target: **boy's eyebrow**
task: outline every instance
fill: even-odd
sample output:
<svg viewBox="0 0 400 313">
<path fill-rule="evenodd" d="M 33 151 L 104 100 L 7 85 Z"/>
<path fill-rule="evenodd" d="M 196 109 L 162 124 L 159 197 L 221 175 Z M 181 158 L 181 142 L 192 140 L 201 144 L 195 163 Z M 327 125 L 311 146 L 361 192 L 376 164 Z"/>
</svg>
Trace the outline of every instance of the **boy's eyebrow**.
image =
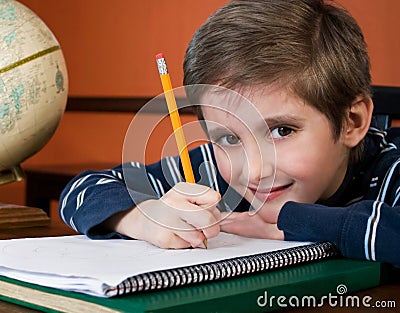
<svg viewBox="0 0 400 313">
<path fill-rule="evenodd" d="M 211 135 L 215 135 L 213 136 L 217 135 L 229 133 L 233 133 L 228 129 L 230 128 L 224 127 L 217 127 L 209 129 L 208 130 L 208 134 Z"/>
<path fill-rule="evenodd" d="M 285 115 L 280 116 L 268 117 L 264 119 L 265 122 L 268 126 L 272 125 L 287 124 L 295 124 L 302 123 L 304 120 L 304 118 L 300 118 L 295 116 Z"/>
</svg>

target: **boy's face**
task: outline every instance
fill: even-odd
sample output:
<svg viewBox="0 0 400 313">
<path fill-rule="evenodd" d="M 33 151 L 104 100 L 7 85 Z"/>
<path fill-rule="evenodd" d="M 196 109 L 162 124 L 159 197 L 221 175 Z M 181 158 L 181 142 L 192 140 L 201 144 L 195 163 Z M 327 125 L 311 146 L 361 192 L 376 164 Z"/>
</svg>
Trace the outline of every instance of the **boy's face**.
<svg viewBox="0 0 400 313">
<path fill-rule="evenodd" d="M 204 103 L 211 104 L 202 107 L 203 116 L 206 121 L 210 139 L 213 143 L 217 165 L 222 176 L 230 185 L 250 202 L 255 209 L 261 209 L 259 212 L 267 222 L 276 223 L 279 212 L 284 203 L 288 201 L 311 203 L 328 198 L 333 195 L 342 182 L 347 168 L 349 149 L 340 138 L 336 142 L 333 138 L 332 129 L 326 116 L 313 107 L 282 89 L 263 88 L 241 92 L 251 103 L 221 94 L 205 96 Z"/>
</svg>

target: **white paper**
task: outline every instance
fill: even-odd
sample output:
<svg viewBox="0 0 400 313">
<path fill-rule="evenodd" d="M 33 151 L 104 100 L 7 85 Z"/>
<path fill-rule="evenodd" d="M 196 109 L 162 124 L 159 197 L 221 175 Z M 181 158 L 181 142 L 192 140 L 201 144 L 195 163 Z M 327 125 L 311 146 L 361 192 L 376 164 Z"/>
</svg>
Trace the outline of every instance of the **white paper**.
<svg viewBox="0 0 400 313">
<path fill-rule="evenodd" d="M 208 250 L 203 248 L 176 250 L 158 248 L 146 242 L 135 240 L 112 239 L 102 240 L 91 240 L 82 235 L 74 236 L 34 238 L 4 240 L 0 241 L 0 275 L 50 287 L 87 293 L 99 296 L 104 296 L 104 290 L 111 286 L 115 286 L 127 278 L 136 275 L 148 272 L 216 261 L 230 258 L 269 252 L 309 244 L 304 242 L 295 242 L 248 238 L 225 233 L 221 233 L 218 237 L 208 240 Z"/>
</svg>

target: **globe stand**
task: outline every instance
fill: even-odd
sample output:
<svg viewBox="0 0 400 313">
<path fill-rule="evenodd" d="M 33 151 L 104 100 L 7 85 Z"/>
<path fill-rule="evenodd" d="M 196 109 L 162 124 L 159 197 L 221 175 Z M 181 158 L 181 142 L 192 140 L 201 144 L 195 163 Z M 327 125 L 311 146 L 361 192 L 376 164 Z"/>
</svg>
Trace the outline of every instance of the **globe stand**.
<svg viewBox="0 0 400 313">
<path fill-rule="evenodd" d="M 18 205 L 10 204 L 6 204 L 0 203 L 0 229 L 5 229 L 27 227 L 47 226 L 50 225 L 50 219 L 46 213 L 41 209 L 37 208 Z M 19 165 L 17 165 L 9 169 L 0 171 L 0 185 L 13 182 L 20 181 L 25 178 L 24 172 Z"/>
<path fill-rule="evenodd" d="M 12 167 L 12 168 L 0 171 L 0 185 L 3 184 L 19 181 L 23 180 L 25 177 L 25 175 L 20 165 L 19 165 Z"/>
</svg>

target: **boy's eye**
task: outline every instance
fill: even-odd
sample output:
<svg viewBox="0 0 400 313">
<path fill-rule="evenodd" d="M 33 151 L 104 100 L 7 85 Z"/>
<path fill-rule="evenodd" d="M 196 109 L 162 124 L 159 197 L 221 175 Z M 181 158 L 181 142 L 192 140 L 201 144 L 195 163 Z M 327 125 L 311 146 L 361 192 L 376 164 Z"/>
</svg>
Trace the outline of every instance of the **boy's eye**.
<svg viewBox="0 0 400 313">
<path fill-rule="evenodd" d="M 271 131 L 271 135 L 273 139 L 280 139 L 288 136 L 292 134 L 294 130 L 292 128 L 283 126 L 284 127 L 279 127 L 275 128 Z"/>
<path fill-rule="evenodd" d="M 221 136 L 218 140 L 218 143 L 222 145 L 235 145 L 239 143 L 240 143 L 240 141 L 238 137 L 234 135 L 230 134 L 228 135 Z"/>
</svg>

